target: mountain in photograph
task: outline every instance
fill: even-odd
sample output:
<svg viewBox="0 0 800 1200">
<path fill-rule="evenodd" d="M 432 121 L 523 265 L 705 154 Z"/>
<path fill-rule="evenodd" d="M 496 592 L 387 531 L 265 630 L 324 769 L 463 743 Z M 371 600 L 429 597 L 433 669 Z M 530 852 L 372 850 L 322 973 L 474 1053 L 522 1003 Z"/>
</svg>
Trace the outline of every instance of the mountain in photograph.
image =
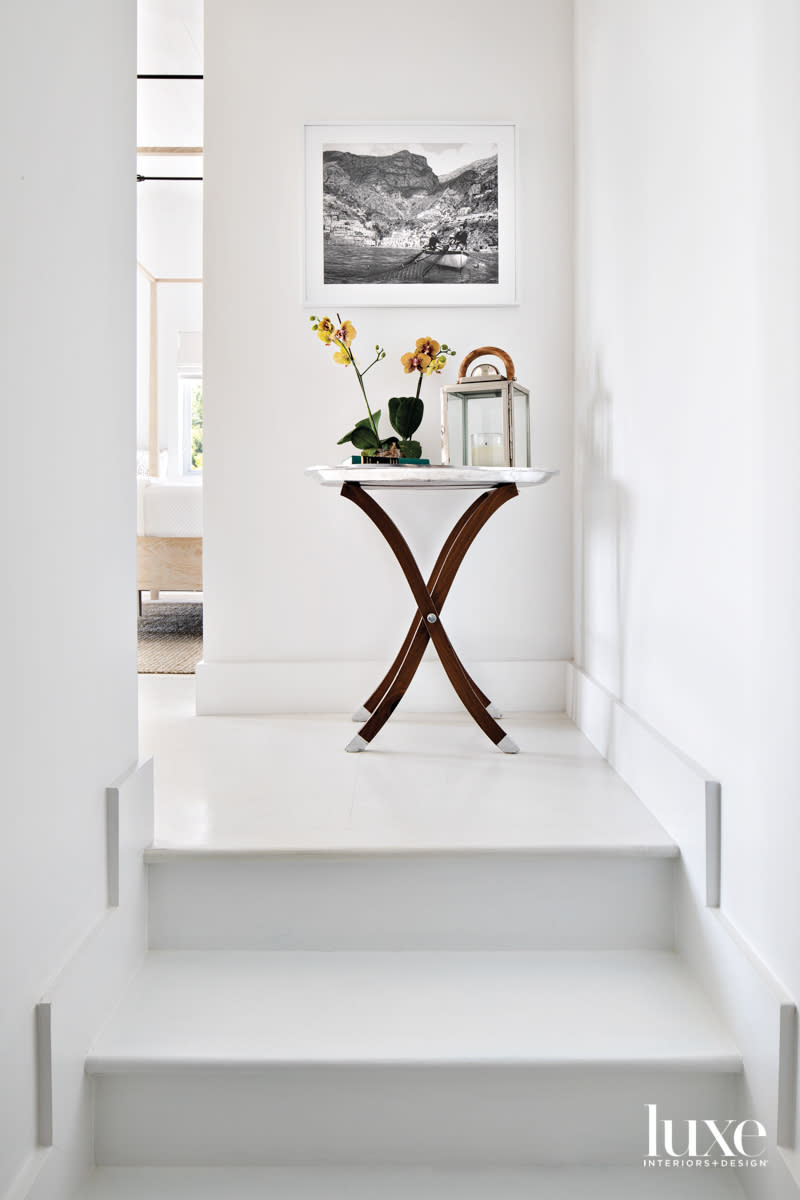
<svg viewBox="0 0 800 1200">
<path fill-rule="evenodd" d="M 426 245 L 433 236 L 443 245 L 454 239 L 466 250 L 491 251 L 498 247 L 498 161 L 496 155 L 477 160 L 439 178 L 423 156 L 402 148 L 392 155 L 376 156 L 328 148 L 323 151 L 323 220 L 326 239 L 340 245 L 417 248 Z"/>
<path fill-rule="evenodd" d="M 350 183 L 358 187 L 408 196 L 418 192 L 431 193 L 438 189 L 439 181 L 424 157 L 404 150 L 388 156 L 358 155 L 338 150 L 325 150 L 323 156 L 325 192 Z"/>
</svg>

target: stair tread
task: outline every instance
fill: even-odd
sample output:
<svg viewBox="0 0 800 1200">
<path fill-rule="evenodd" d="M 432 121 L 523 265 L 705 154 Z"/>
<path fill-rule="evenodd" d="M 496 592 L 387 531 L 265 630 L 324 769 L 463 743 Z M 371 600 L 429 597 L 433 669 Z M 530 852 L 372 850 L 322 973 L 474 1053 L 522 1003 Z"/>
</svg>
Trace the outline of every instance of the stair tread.
<svg viewBox="0 0 800 1200">
<path fill-rule="evenodd" d="M 196 846 L 156 842 L 144 850 L 144 862 L 158 864 L 171 862 L 233 860 L 258 860 L 271 861 L 292 858 L 317 861 L 346 858 L 358 859 L 377 858 L 385 859 L 438 858 L 456 859 L 477 858 L 483 859 L 507 857 L 534 859 L 540 857 L 564 857 L 612 859 L 622 857 L 679 858 L 679 847 L 668 838 L 657 836 L 649 838 L 587 841 L 576 840 L 543 842 L 539 845 L 444 844 L 394 845 L 350 844 L 346 842 L 322 846 L 286 845 L 258 846 L 237 843 Z"/>
<path fill-rule="evenodd" d="M 502 1168 L 459 1170 L 420 1168 L 268 1168 L 244 1167 L 186 1168 L 98 1168 L 75 1200 L 407 1200 L 412 1196 L 417 1200 L 529 1200 L 533 1195 L 542 1200 L 662 1200 L 675 1196 L 713 1200 L 733 1200 L 744 1195 L 734 1172 L 673 1170 L 598 1166 L 513 1169 Z"/>
<path fill-rule="evenodd" d="M 657 1064 L 666 1069 L 739 1071 L 742 1063 L 735 1045 L 677 955 L 659 951 L 562 952 L 157 951 L 151 952 L 121 1003 L 95 1041 L 86 1066 L 94 1074 L 197 1067 L 267 1066 L 285 1064 L 524 1064 L 547 1067 Z"/>
</svg>

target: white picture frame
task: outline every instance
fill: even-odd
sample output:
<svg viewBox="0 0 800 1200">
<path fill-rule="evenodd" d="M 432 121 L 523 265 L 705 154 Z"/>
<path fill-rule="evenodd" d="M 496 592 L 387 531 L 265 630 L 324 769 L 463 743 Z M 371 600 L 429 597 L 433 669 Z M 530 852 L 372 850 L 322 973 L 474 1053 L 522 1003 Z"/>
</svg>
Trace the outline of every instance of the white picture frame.
<svg viewBox="0 0 800 1200">
<path fill-rule="evenodd" d="M 411 123 L 305 124 L 304 304 L 308 307 L 411 306 L 514 305 L 518 303 L 517 254 L 517 126 L 504 123 Z"/>
</svg>

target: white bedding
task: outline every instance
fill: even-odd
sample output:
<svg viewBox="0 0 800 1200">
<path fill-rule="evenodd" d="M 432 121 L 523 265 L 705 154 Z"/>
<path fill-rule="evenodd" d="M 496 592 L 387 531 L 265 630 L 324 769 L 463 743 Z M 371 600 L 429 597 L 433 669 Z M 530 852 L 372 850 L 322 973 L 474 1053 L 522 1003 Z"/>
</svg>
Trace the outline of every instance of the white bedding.
<svg viewBox="0 0 800 1200">
<path fill-rule="evenodd" d="M 140 484 L 139 493 L 138 535 L 157 537 L 202 537 L 202 486 L 200 480 L 175 481 L 155 480 L 147 479 Z"/>
</svg>

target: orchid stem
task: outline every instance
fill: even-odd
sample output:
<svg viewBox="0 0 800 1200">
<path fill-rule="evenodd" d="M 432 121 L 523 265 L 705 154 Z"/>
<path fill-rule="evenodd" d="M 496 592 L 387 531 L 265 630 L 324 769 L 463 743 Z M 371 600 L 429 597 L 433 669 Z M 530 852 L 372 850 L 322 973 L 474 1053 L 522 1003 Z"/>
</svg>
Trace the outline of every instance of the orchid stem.
<svg viewBox="0 0 800 1200">
<path fill-rule="evenodd" d="M 350 356 L 350 360 L 354 368 L 365 402 L 369 416 L 371 426 L 378 442 L 380 442 L 379 436 L 372 411 L 369 404 L 366 391 L 363 382 L 363 378 L 361 372 L 359 371 L 352 353 L 348 347 L 348 353 Z"/>
<path fill-rule="evenodd" d="M 363 381 L 363 376 L 378 360 L 377 358 L 367 367 L 363 374 L 359 370 L 355 359 L 351 349 L 347 344 L 334 337 L 334 341 L 347 356 L 354 369 L 367 409 L 371 426 L 377 442 L 380 447 L 380 439 L 373 413 L 370 407 Z M 340 315 L 337 311 L 337 320 L 340 330 L 342 326 L 342 320 Z"/>
</svg>

